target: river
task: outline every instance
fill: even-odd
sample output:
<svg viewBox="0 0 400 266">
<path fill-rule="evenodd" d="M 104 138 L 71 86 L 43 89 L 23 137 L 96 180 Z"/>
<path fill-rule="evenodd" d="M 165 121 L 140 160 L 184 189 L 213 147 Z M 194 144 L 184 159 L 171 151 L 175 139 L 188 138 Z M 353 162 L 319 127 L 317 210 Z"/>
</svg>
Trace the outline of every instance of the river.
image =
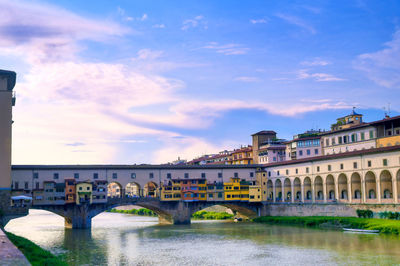
<svg viewBox="0 0 400 266">
<path fill-rule="evenodd" d="M 222 221 L 193 221 L 191 225 L 165 226 L 157 225 L 157 218 L 135 216 L 116 213 L 103 213 L 92 219 L 92 230 L 74 230 L 64 229 L 64 222 L 63 218 L 45 211 L 31 210 L 28 216 L 13 220 L 4 228 L 11 232 L 29 239 L 44 248 L 56 254 L 64 254 L 69 264 L 74 265 L 264 265 L 268 263 L 272 265 L 389 265 L 400 264 L 400 237 L 390 236 L 358 234 L 287 226 L 268 225 L 252 223 L 237 223 Z"/>
</svg>

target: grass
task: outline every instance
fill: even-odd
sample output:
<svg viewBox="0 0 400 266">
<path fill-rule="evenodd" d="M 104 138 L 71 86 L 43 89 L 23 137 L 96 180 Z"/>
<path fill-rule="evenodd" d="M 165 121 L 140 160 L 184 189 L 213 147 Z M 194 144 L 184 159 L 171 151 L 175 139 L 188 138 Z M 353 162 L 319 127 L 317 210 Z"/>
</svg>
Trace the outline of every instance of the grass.
<svg viewBox="0 0 400 266">
<path fill-rule="evenodd" d="M 154 212 L 150 210 L 143 208 L 139 208 L 141 209 L 122 210 L 112 209 L 109 211 L 115 213 L 120 213 L 136 215 L 145 216 L 156 216 L 158 215 Z"/>
<path fill-rule="evenodd" d="M 232 219 L 234 215 L 223 212 L 212 212 L 202 211 L 198 211 L 192 215 L 192 218 L 196 219 L 213 220 L 221 220 Z"/>
<path fill-rule="evenodd" d="M 342 228 L 353 228 L 358 229 L 377 230 L 381 233 L 389 234 L 393 234 L 400 235 L 400 221 L 396 220 L 379 219 L 367 218 L 345 217 L 336 217 L 314 216 L 307 217 L 289 216 L 264 216 L 253 219 L 254 222 L 274 224 L 298 225 L 317 228 L 321 228 L 325 225 L 335 225 Z"/>
<path fill-rule="evenodd" d="M 5 232 L 7 236 L 14 245 L 23 253 L 30 263 L 34 266 L 61 266 L 68 265 L 64 260 L 59 257 L 54 255 L 50 252 L 40 247 L 29 240 L 19 236 L 13 234 L 8 232 Z"/>
</svg>

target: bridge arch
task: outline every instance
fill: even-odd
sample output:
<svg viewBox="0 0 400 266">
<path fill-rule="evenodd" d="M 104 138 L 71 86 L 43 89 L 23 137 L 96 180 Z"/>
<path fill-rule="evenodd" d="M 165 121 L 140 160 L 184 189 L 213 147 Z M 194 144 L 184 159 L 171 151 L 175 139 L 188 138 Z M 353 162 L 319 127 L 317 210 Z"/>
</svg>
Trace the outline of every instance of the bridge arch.
<svg viewBox="0 0 400 266">
<path fill-rule="evenodd" d="M 124 188 L 120 183 L 116 181 L 111 181 L 107 186 L 107 196 L 113 198 L 118 198 L 123 196 L 124 194 Z"/>
<path fill-rule="evenodd" d="M 332 201 L 336 200 L 337 198 L 335 186 L 335 180 L 333 176 L 331 174 L 326 177 L 326 186 L 327 200 Z"/>
<path fill-rule="evenodd" d="M 139 197 L 143 195 L 143 191 L 140 186 L 139 183 L 135 182 L 130 182 L 126 184 L 125 189 L 125 195 L 129 197 Z"/>
<path fill-rule="evenodd" d="M 158 195 L 158 187 L 156 183 L 152 181 L 150 181 L 146 183 L 143 190 L 143 195 L 146 197 L 157 197 Z"/>
<path fill-rule="evenodd" d="M 197 206 L 196 207 L 196 203 L 190 211 L 190 217 L 194 213 L 198 211 L 200 211 L 206 208 L 214 206 L 222 206 L 232 210 L 233 213 L 235 217 L 239 217 L 245 219 L 251 219 L 257 217 L 257 210 L 255 206 L 251 207 L 245 202 L 222 202 L 218 203 L 208 202 L 197 202 Z"/>
</svg>

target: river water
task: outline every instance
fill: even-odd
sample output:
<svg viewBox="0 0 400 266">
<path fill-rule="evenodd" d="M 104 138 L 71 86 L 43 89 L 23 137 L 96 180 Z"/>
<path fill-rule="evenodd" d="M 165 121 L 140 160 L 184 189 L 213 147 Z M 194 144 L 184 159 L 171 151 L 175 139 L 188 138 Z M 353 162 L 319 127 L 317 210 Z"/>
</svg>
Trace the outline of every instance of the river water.
<svg viewBox="0 0 400 266">
<path fill-rule="evenodd" d="M 297 227 L 268 225 L 252 223 L 237 223 L 222 221 L 193 221 L 191 225 L 165 226 L 157 225 L 157 218 L 136 216 L 114 213 L 102 213 L 92 220 L 92 230 L 76 230 L 64 229 L 64 222 L 63 218 L 45 211 L 31 210 L 28 216 L 13 220 L 6 226 L 6 230 L 29 239 L 44 248 L 56 254 L 64 254 L 69 264 L 74 265 L 264 265 L 268 263 L 272 265 L 395 265 L 400 264 L 400 237 L 388 236 L 345 233 L 337 231 L 327 231 Z"/>
</svg>

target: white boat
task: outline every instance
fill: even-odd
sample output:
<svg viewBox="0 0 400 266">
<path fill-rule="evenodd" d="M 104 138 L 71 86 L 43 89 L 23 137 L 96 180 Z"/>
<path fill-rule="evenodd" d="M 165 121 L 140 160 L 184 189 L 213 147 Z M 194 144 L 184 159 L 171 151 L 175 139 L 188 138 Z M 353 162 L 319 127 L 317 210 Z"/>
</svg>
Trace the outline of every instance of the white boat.
<svg viewBox="0 0 400 266">
<path fill-rule="evenodd" d="M 379 233 L 379 230 L 373 230 L 357 229 L 347 228 L 343 228 L 343 230 L 349 232 L 364 233 Z"/>
</svg>

